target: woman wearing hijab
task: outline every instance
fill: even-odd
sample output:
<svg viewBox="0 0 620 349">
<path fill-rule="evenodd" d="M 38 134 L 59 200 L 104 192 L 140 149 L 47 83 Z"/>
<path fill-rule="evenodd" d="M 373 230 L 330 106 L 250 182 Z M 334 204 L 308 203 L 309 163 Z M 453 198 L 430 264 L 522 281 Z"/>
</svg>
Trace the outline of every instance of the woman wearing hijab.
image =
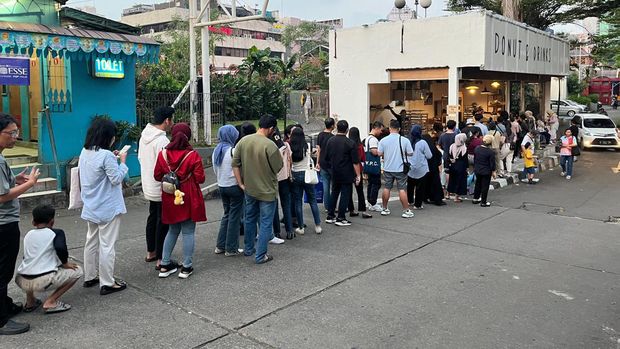
<svg viewBox="0 0 620 349">
<path fill-rule="evenodd" d="M 444 191 L 442 185 L 440 176 L 442 164 L 442 154 L 437 147 L 434 138 L 427 134 L 422 136 L 422 138 L 427 144 L 432 154 L 432 158 L 428 160 L 429 173 L 428 174 L 428 180 L 424 196 L 427 203 L 431 203 L 437 206 L 443 206 L 447 204 L 444 201 Z"/>
<path fill-rule="evenodd" d="M 495 162 L 496 153 L 492 147 L 494 139 L 493 135 L 487 135 L 483 137 L 483 144 L 476 148 L 474 159 L 474 172 L 476 176 L 476 179 L 473 204 L 479 204 L 483 207 L 487 207 L 491 206 L 491 203 L 487 201 L 487 197 L 491 180 L 491 178 L 496 178 L 496 160 Z"/>
<path fill-rule="evenodd" d="M 215 149 L 212 158 L 213 168 L 217 178 L 217 182 L 224 211 L 224 214 L 221 220 L 219 232 L 217 239 L 215 253 L 220 254 L 225 253 L 225 256 L 237 256 L 243 252 L 239 248 L 239 239 L 241 216 L 243 208 L 244 192 L 239 186 L 232 170 L 232 158 L 235 143 L 239 136 L 239 133 L 235 127 L 231 125 L 225 125 L 220 128 L 218 132 L 219 143 Z"/>
<path fill-rule="evenodd" d="M 359 212 L 355 212 L 355 205 L 353 199 L 353 193 L 351 190 L 351 194 L 348 207 L 351 217 L 359 216 L 360 212 L 362 215 L 362 218 L 372 218 L 372 216 L 366 212 L 366 202 L 365 198 L 364 193 L 363 181 L 360 181 L 355 187 L 357 195 L 358 201 L 358 210 Z M 348 137 L 354 142 L 357 149 L 360 162 L 359 164 L 353 164 L 360 167 L 360 173 L 363 173 L 363 164 L 365 163 L 366 159 L 364 148 L 364 146 L 361 140 L 359 128 L 355 127 L 351 127 L 349 131 Z"/>
<path fill-rule="evenodd" d="M 174 171 L 181 185 L 176 189 L 184 194 L 180 201 L 174 195 L 162 191 L 162 222 L 169 225 L 169 231 L 164 242 L 163 256 L 160 270 L 159 277 L 164 278 L 176 272 L 179 266 L 170 259 L 179 235 L 183 234 L 183 262 L 179 278 L 187 279 L 193 272 L 193 265 L 192 261 L 195 243 L 194 237 L 196 222 L 207 221 L 205 207 L 200 185 L 206 181 L 201 156 L 195 152 L 189 142 L 191 135 L 190 127 L 185 123 L 178 123 L 172 129 L 172 141 L 158 156 L 154 172 L 154 176 L 157 181 L 161 181 L 165 175 Z"/>
<path fill-rule="evenodd" d="M 468 177 L 467 169 L 469 164 L 467 152 L 467 147 L 465 143 L 467 139 L 467 135 L 460 133 L 455 138 L 455 142 L 449 147 L 449 174 L 448 193 L 454 194 L 454 202 L 460 203 L 463 200 L 459 197 L 467 194 L 467 175 Z"/>
<path fill-rule="evenodd" d="M 410 132 L 410 140 L 414 151 L 412 156 L 408 159 L 411 166 L 408 176 L 407 190 L 408 202 L 415 209 L 423 209 L 423 203 L 426 198 L 425 194 L 428 183 L 428 175 L 429 171 L 428 160 L 432 158 L 432 153 L 427 143 L 422 140 L 422 127 L 419 125 L 413 125 Z M 415 200 L 414 197 L 414 190 L 415 192 Z"/>
</svg>

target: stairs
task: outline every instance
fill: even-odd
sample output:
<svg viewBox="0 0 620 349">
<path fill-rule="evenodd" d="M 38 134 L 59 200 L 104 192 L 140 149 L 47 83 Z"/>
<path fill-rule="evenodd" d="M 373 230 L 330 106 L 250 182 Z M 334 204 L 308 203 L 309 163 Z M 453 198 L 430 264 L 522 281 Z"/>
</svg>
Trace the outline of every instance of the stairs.
<svg viewBox="0 0 620 349">
<path fill-rule="evenodd" d="M 22 213 L 30 213 L 37 205 L 47 204 L 52 206 L 57 209 L 67 208 L 68 204 L 68 198 L 65 192 L 57 190 L 57 180 L 55 176 L 53 165 L 43 165 L 37 162 L 37 157 L 17 155 L 19 156 L 10 156 L 6 157 L 7 161 L 16 176 L 26 168 L 30 169 L 34 166 L 38 167 L 41 173 L 37 184 L 19 198 Z"/>
</svg>

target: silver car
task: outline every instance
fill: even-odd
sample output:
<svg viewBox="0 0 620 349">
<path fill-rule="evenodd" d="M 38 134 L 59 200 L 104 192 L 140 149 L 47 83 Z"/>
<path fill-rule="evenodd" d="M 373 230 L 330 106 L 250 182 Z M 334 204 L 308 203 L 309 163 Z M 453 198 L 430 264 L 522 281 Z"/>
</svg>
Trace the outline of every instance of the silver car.
<svg viewBox="0 0 620 349">
<path fill-rule="evenodd" d="M 585 112 L 585 107 L 574 104 L 566 100 L 560 100 L 559 103 L 556 99 L 555 101 L 551 101 L 550 109 L 559 114 L 557 116 L 567 116 L 571 118 L 576 114 Z M 558 103 L 559 105 L 559 113 L 558 110 Z"/>
</svg>

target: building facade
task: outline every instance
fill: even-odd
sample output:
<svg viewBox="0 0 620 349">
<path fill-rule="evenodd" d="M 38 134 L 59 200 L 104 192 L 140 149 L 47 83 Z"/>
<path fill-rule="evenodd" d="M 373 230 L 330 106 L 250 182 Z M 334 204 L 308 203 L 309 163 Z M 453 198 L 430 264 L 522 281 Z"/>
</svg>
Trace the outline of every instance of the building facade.
<svg viewBox="0 0 620 349">
<path fill-rule="evenodd" d="M 394 101 L 399 101 L 411 121 L 425 125 L 450 119 L 462 121 L 472 116 L 474 109 L 481 108 L 490 115 L 502 110 L 511 110 L 511 85 L 520 83 L 521 94 L 520 103 L 524 104 L 523 91 L 527 86 L 536 86 L 539 110 L 545 111 L 550 104 L 551 77 L 565 77 L 569 71 L 569 51 L 568 42 L 544 32 L 487 11 L 473 11 L 457 15 L 384 23 L 330 32 L 330 112 L 347 118 L 352 125 L 365 131 L 382 112 L 384 107 Z M 525 105 L 518 105 L 513 109 L 522 109 Z"/>
</svg>

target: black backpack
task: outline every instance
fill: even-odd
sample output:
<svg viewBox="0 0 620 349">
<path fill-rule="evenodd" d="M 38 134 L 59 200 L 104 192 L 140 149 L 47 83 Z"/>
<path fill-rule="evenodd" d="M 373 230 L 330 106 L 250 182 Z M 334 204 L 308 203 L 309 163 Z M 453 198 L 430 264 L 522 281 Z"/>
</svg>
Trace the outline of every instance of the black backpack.
<svg viewBox="0 0 620 349">
<path fill-rule="evenodd" d="M 182 159 L 177 167 L 174 171 L 170 168 L 170 165 L 167 158 L 167 152 L 165 148 L 162 152 L 163 157 L 168 167 L 169 172 L 163 176 L 162 181 L 162 188 L 163 192 L 169 194 L 174 195 L 176 190 L 180 187 L 181 181 L 176 173 L 181 167 L 183 163 L 186 159 L 193 151 L 188 152 Z"/>
</svg>

